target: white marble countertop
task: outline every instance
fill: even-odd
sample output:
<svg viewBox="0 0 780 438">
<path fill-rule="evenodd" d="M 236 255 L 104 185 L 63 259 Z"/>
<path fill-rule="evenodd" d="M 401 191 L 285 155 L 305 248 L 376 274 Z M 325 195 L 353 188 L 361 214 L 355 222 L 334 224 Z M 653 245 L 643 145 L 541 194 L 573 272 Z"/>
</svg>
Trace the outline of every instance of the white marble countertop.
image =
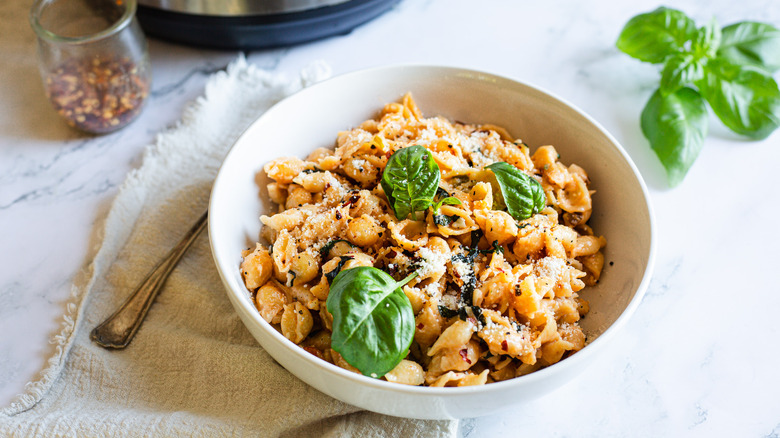
<svg viewBox="0 0 780 438">
<path fill-rule="evenodd" d="M 780 215 L 780 198 L 774 188 L 780 161 L 780 132 L 758 142 L 745 141 L 728 132 L 713 116 L 704 150 L 681 186 L 668 189 L 662 168 L 640 131 L 639 114 L 658 80 L 657 69 L 617 52 L 613 44 L 623 24 L 632 16 L 659 6 L 650 0 L 573 2 L 556 0 L 542 2 L 446 0 L 404 0 L 388 13 L 346 35 L 290 48 L 247 52 L 248 61 L 262 68 L 294 74 L 313 60 L 325 60 L 336 74 L 389 63 L 421 63 L 463 66 L 517 78 L 554 92 L 595 117 L 624 145 L 648 183 L 657 218 L 658 246 L 655 276 L 639 309 L 607 354 L 572 382 L 530 406 L 518 406 L 514 413 L 463 421 L 460 435 L 484 436 L 489 432 L 542 436 L 719 436 L 774 437 L 780 436 L 780 332 L 776 321 L 780 292 L 776 278 L 776 253 L 780 239 L 774 226 Z M 37 375 L 54 349 L 47 341 L 58 332 L 73 280 L 88 263 L 97 232 L 92 225 L 105 214 L 128 172 L 140 166 L 142 151 L 160 130 L 175 124 L 187 103 L 201 94 L 207 76 L 237 57 L 238 52 L 209 51 L 150 40 L 154 88 L 143 115 L 129 127 L 107 136 L 89 137 L 67 127 L 47 104 L 36 66 L 34 35 L 26 21 L 30 0 L 0 1 L 0 230 L 0 406 L 8 403 Z M 702 23 L 714 16 L 723 24 L 750 19 L 780 24 L 780 4 L 775 0 L 692 0 L 668 2 Z"/>
</svg>

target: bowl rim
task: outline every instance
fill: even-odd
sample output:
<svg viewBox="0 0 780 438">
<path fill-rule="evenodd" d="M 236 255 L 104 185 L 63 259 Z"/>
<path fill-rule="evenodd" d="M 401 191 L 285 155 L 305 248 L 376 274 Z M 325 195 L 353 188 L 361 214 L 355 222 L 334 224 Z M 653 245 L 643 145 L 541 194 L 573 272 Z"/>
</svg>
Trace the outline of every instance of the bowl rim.
<svg viewBox="0 0 780 438">
<path fill-rule="evenodd" d="M 644 273 L 632 298 L 618 317 L 595 339 L 589 342 L 579 351 L 563 360 L 531 373 L 506 380 L 478 386 L 448 387 L 413 386 L 389 382 L 346 370 L 310 354 L 289 340 L 263 319 L 253 306 L 244 310 L 269 335 L 289 349 L 299 358 L 326 372 L 373 389 L 409 395 L 433 397 L 451 396 L 466 396 L 477 393 L 486 394 L 501 392 L 518 385 L 531 385 L 572 368 L 583 369 L 591 363 L 587 359 L 596 351 L 603 348 L 630 319 L 640 304 L 650 283 L 654 269 L 657 246 L 656 221 L 648 189 L 637 167 L 619 141 L 597 121 L 571 102 L 541 87 L 516 78 L 483 70 L 455 66 L 417 63 L 399 63 L 361 69 L 340 74 L 303 88 L 289 95 L 273 105 L 251 122 L 231 146 L 218 170 L 209 199 L 209 212 L 213 205 L 217 187 L 221 184 L 223 167 L 238 145 L 244 142 L 250 130 L 276 108 L 295 97 L 339 81 L 347 81 L 358 76 L 367 76 L 394 70 L 417 70 L 421 72 L 456 73 L 475 75 L 513 83 L 528 88 L 562 104 L 575 112 L 603 134 L 621 156 L 633 173 L 640 187 L 648 214 L 650 240 Z M 210 220 L 208 224 L 210 249 L 216 266 L 227 293 L 241 301 L 237 295 L 248 291 L 233 291 L 220 263 L 212 236 L 216 233 Z"/>
</svg>

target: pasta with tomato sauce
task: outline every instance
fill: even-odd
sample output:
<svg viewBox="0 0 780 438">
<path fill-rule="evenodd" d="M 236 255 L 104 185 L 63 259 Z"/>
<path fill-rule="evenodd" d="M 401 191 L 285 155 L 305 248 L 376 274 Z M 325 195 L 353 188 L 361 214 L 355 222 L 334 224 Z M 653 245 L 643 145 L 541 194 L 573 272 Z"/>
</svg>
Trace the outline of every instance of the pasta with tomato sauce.
<svg viewBox="0 0 780 438">
<path fill-rule="evenodd" d="M 554 146 L 540 146 L 532 154 L 528 146 L 499 126 L 458 123 L 439 117 L 425 118 L 409 93 L 400 101 L 385 105 L 379 116 L 338 134 L 334 149 L 318 148 L 304 160 L 294 157 L 279 158 L 263 166 L 271 182 L 267 187 L 270 198 L 278 205 L 277 213 L 262 216 L 261 242 L 242 253 L 241 273 L 247 288 L 252 292 L 259 314 L 290 340 L 318 357 L 346 369 L 358 371 L 331 348 L 332 317 L 325 306 L 332 280 L 338 272 L 360 266 L 377 267 L 399 281 L 415 270 L 418 275 L 402 287 L 415 316 L 415 332 L 408 356 L 383 378 L 396 383 L 435 386 L 477 385 L 515 378 L 559 361 L 584 347 L 587 338 L 578 323 L 590 308 L 579 292 L 598 281 L 604 264 L 605 237 L 597 236 L 588 224 L 592 209 L 590 183 L 586 171 L 575 164 L 563 165 Z M 392 153 L 415 144 L 427 148 L 441 172 L 439 191 L 444 195 L 456 198 L 459 203 L 446 203 L 408 218 L 397 219 L 379 180 Z M 487 166 L 498 161 L 508 163 L 539 182 L 544 192 L 544 208 L 521 221 L 500 208 L 499 187 Z"/>
</svg>

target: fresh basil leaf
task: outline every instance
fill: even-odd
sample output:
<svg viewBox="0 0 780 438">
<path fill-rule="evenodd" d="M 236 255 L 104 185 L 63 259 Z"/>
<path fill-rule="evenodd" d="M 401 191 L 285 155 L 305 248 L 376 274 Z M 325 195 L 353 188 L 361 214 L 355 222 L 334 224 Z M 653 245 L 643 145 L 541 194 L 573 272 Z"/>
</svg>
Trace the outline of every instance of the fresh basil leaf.
<svg viewBox="0 0 780 438">
<path fill-rule="evenodd" d="M 670 186 L 675 186 L 681 182 L 701 150 L 708 126 L 708 115 L 704 99 L 693 89 L 686 87 L 664 96 L 659 89 L 653 94 L 643 110 L 641 117 L 641 127 L 645 136 L 666 170 Z"/>
<path fill-rule="evenodd" d="M 704 77 L 704 70 L 701 61 L 689 53 L 680 53 L 670 56 L 667 60 L 662 71 L 660 86 L 661 93 L 665 95 L 674 92 L 683 87 L 699 80 Z"/>
<path fill-rule="evenodd" d="M 760 22 L 744 21 L 727 26 L 722 29 L 722 39 L 717 55 L 739 65 L 748 65 L 764 69 L 772 73 L 780 70 L 780 30 L 772 25 Z"/>
<path fill-rule="evenodd" d="M 452 196 L 448 196 L 439 200 L 439 201 L 434 204 L 433 209 L 433 213 L 437 214 L 441 206 L 441 205 L 445 204 L 450 205 L 459 205 L 463 203 L 457 198 Z"/>
<path fill-rule="evenodd" d="M 371 267 L 357 267 L 341 271 L 333 281 L 326 303 L 328 311 L 333 315 L 331 347 L 336 351 L 350 364 L 367 376 L 378 378 L 390 371 L 406 356 L 414 336 L 415 326 L 415 318 L 410 301 L 400 288 L 414 277 L 416 273 L 399 282 L 381 270 Z"/>
<path fill-rule="evenodd" d="M 638 15 L 629 20 L 622 30 L 616 44 L 618 49 L 631 56 L 645 62 L 654 63 L 662 63 L 668 56 L 684 50 L 687 42 L 694 38 L 697 32 L 695 22 L 682 12 L 677 10 L 661 7 L 651 12 Z"/>
<path fill-rule="evenodd" d="M 500 191 L 508 212 L 512 217 L 518 220 L 524 220 L 539 212 L 546 204 L 546 196 L 540 183 L 516 167 L 504 162 L 495 162 L 485 167 L 492 170 L 495 175 L 501 190 Z"/>
<path fill-rule="evenodd" d="M 416 219 L 414 212 L 426 210 L 433 202 L 441 176 L 438 166 L 434 160 L 432 154 L 424 146 L 416 145 L 400 149 L 391 156 L 382 174 L 381 184 L 385 192 L 397 218 L 401 221 L 411 214 Z"/>
<path fill-rule="evenodd" d="M 740 66 L 722 59 L 716 59 L 709 62 L 705 69 L 705 78 L 696 83 L 699 89 L 718 117 L 728 128 L 737 133 L 755 139 L 763 139 L 770 135 L 780 124 L 780 91 L 776 82 L 769 74 L 762 70 L 746 66 Z"/>
</svg>

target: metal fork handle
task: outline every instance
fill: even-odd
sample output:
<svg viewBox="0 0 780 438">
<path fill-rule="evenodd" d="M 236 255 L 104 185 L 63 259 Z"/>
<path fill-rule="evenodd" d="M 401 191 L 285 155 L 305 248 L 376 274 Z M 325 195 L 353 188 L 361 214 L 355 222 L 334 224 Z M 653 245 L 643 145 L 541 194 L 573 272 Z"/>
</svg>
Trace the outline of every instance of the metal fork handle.
<svg viewBox="0 0 780 438">
<path fill-rule="evenodd" d="M 155 267 L 118 310 L 99 325 L 93 329 L 90 336 L 93 341 L 104 348 L 121 349 L 126 347 L 133 338 L 139 328 L 154 300 L 170 274 L 181 258 L 205 227 L 209 213 L 205 212 L 182 239 Z"/>
</svg>

